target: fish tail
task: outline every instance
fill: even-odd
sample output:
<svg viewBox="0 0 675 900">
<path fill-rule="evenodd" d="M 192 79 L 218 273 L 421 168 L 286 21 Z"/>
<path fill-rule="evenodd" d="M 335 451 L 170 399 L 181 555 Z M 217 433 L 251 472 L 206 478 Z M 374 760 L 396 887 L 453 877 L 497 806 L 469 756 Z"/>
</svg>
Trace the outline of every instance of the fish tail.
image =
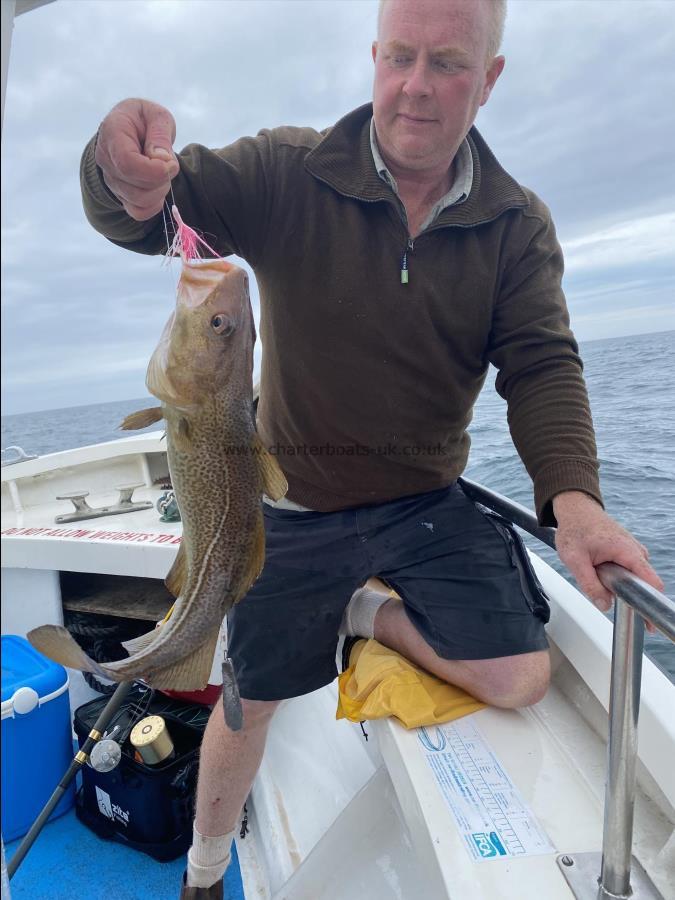
<svg viewBox="0 0 675 900">
<path fill-rule="evenodd" d="M 119 676 L 98 664 L 86 654 L 66 628 L 55 625 L 44 625 L 32 630 L 27 634 L 27 638 L 33 647 L 50 659 L 66 667 L 89 672 L 113 680 L 119 680 Z"/>
</svg>

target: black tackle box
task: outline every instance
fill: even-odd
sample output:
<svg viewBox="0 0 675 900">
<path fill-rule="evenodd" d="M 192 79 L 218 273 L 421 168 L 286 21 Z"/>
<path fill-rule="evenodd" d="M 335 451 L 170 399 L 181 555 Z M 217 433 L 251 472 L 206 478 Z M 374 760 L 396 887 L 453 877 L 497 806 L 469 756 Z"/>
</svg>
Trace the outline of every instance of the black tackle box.
<svg viewBox="0 0 675 900">
<path fill-rule="evenodd" d="M 81 770 L 82 782 L 76 796 L 76 814 L 83 823 L 101 837 L 119 842 L 145 853 L 159 861 L 168 861 L 185 854 L 191 845 L 199 750 L 210 711 L 208 707 L 173 699 L 141 685 L 134 685 L 121 708 L 107 727 L 107 735 L 121 744 L 122 754 L 120 764 L 110 772 L 100 773 L 86 763 Z M 174 755 L 165 762 L 152 767 L 138 760 L 129 739 L 133 725 L 150 714 L 163 716 L 174 746 Z M 81 748 L 109 698 L 101 696 L 81 706 L 75 712 L 75 731 Z"/>
</svg>

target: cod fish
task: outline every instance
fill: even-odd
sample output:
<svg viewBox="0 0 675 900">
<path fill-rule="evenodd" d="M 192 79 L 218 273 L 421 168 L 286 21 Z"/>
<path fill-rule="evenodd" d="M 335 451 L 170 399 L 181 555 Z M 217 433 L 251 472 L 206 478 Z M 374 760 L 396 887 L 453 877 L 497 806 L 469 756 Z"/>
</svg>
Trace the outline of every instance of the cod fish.
<svg viewBox="0 0 675 900">
<path fill-rule="evenodd" d="M 134 413 L 121 424 L 126 429 L 142 428 L 165 419 L 169 469 L 183 524 L 183 535 L 177 557 L 165 582 L 177 599 L 168 618 L 151 632 L 124 644 L 131 657 L 111 663 L 98 663 L 89 658 L 65 628 L 47 624 L 28 633 L 29 642 L 48 657 L 68 667 L 88 671 L 117 682 L 141 678 L 154 688 L 190 691 L 207 686 L 222 620 L 232 605 L 246 595 L 263 568 L 265 540 L 261 500 L 262 492 L 277 500 L 285 494 L 288 485 L 276 461 L 261 444 L 255 429 L 252 390 L 253 349 L 255 332 L 246 272 L 222 259 L 183 261 L 176 306 L 149 363 L 146 380 L 149 392 L 162 401 L 160 407 Z M 233 685 L 224 683 L 224 702 Z"/>
</svg>

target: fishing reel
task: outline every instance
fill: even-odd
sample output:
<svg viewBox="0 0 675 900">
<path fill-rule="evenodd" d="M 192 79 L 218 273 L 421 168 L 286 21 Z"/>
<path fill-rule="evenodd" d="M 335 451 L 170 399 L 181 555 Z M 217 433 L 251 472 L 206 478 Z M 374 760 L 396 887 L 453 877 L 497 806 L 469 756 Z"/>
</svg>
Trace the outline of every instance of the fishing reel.
<svg viewBox="0 0 675 900">
<path fill-rule="evenodd" d="M 134 759 L 149 766 L 158 765 L 174 758 L 175 754 L 174 745 L 163 717 L 158 715 L 149 715 L 138 721 L 131 731 L 130 737 L 131 745 L 135 750 Z M 106 773 L 115 769 L 120 763 L 122 756 L 122 749 L 119 742 L 113 739 L 113 735 L 121 729 L 116 725 L 109 734 L 105 733 L 100 741 L 93 747 L 89 757 L 89 766 L 99 773 Z"/>
<path fill-rule="evenodd" d="M 108 737 L 107 731 L 104 735 L 102 739 L 98 741 L 92 749 L 89 758 L 88 764 L 96 771 L 102 773 L 110 772 L 118 766 L 121 760 L 122 752 L 120 744 L 112 738 L 116 731 L 120 730 L 119 726 L 115 726 Z"/>
</svg>

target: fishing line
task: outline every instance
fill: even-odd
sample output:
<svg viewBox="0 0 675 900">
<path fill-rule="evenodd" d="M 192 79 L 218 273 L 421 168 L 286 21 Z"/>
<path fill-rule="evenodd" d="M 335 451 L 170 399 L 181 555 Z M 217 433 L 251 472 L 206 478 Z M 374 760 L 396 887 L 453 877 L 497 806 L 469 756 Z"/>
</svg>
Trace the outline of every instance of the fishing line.
<svg viewBox="0 0 675 900">
<path fill-rule="evenodd" d="M 173 257 L 171 251 L 176 235 L 176 230 L 171 212 L 171 207 L 165 198 L 162 210 L 163 221 L 166 244 L 166 251 L 161 265 L 168 269 L 171 282 L 174 294 L 177 290 L 179 279 L 171 265 Z M 170 188 L 172 205 L 175 206 L 175 200 L 172 185 Z M 169 228 L 171 228 L 172 235 L 170 238 Z"/>
<path fill-rule="evenodd" d="M 171 209 L 168 203 L 165 199 L 162 209 L 163 223 L 167 249 L 164 255 L 165 261 L 170 262 L 170 249 L 174 238 L 169 239 L 169 226 L 165 209 L 169 211 L 169 223 L 171 224 L 172 230 L 175 236 L 175 229 L 171 217 Z M 173 199 L 173 192 L 172 194 L 172 201 Z"/>
<path fill-rule="evenodd" d="M 155 690 L 149 687 L 138 685 L 142 693 L 136 699 L 132 705 L 126 708 L 121 708 L 109 725 L 106 733 L 110 738 L 113 732 L 116 727 L 120 727 L 120 735 L 115 738 L 120 747 L 124 745 L 129 736 L 134 725 L 144 717 L 148 710 L 154 696 Z M 127 717 L 127 724 L 124 729 L 116 723 L 121 720 Z"/>
<path fill-rule="evenodd" d="M 137 716 L 139 720 L 146 715 L 155 693 L 155 689 L 150 687 L 144 687 L 134 706 L 129 710 L 130 720 Z M 131 725 L 129 728 L 129 733 L 131 730 Z"/>
</svg>

